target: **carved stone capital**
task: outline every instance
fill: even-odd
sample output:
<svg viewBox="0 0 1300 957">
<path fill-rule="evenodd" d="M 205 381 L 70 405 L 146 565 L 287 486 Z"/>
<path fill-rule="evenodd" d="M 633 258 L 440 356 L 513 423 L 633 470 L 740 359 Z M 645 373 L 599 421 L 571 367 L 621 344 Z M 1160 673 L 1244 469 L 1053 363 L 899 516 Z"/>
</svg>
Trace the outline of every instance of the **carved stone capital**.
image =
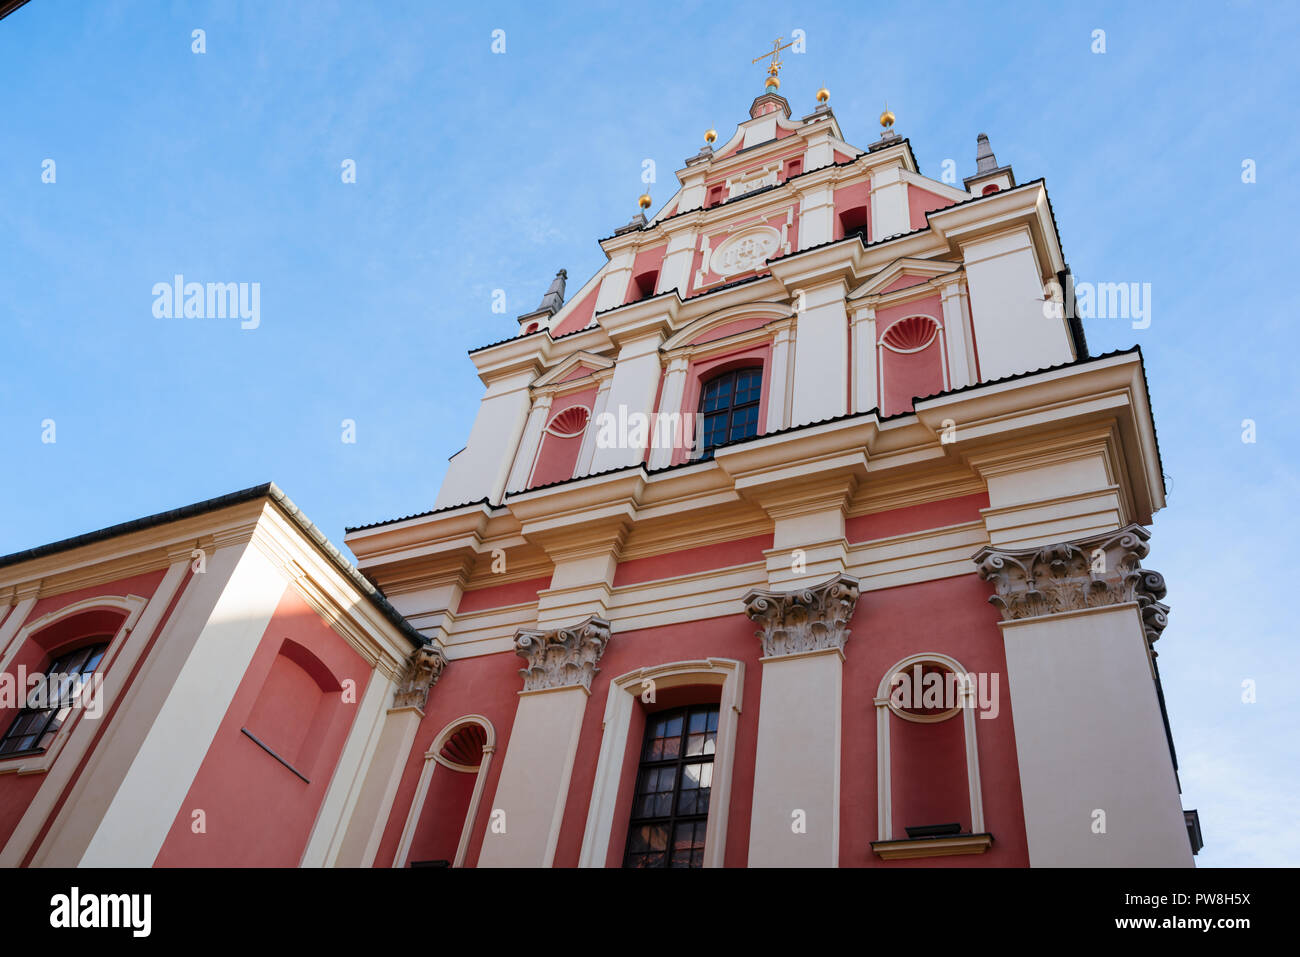
<svg viewBox="0 0 1300 957">
<path fill-rule="evenodd" d="M 437 683 L 447 663 L 444 653 L 435 645 L 429 644 L 416 649 L 409 657 L 395 697 L 394 708 L 402 708 L 413 707 L 421 710 L 425 707 L 430 689 Z"/>
<path fill-rule="evenodd" d="M 821 584 L 785 591 L 752 590 L 743 599 L 746 614 L 762 627 L 756 634 L 761 640 L 765 658 L 834 649 L 842 652 L 850 634 L 848 624 L 853 615 L 859 594 L 859 582 L 851 576 L 840 574 Z"/>
<path fill-rule="evenodd" d="M 980 578 L 993 583 L 997 593 L 988 600 L 1000 609 L 1004 620 L 1014 620 L 1137 601 L 1148 643 L 1158 639 L 1167 622 L 1168 606 L 1159 601 L 1166 596 L 1164 579 L 1158 572 L 1142 568 L 1140 562 L 1148 553 L 1150 532 L 1141 525 L 1133 524 L 1118 530 L 1058 544 L 1022 549 L 1002 549 L 987 545 L 973 557 Z"/>
<path fill-rule="evenodd" d="M 596 666 L 610 639 L 610 622 L 593 615 L 573 626 L 545 631 L 520 630 L 515 637 L 516 654 L 525 659 L 527 666 L 519 671 L 524 680 L 524 692 L 570 687 L 581 687 L 589 691 L 592 678 L 599 670 Z"/>
</svg>

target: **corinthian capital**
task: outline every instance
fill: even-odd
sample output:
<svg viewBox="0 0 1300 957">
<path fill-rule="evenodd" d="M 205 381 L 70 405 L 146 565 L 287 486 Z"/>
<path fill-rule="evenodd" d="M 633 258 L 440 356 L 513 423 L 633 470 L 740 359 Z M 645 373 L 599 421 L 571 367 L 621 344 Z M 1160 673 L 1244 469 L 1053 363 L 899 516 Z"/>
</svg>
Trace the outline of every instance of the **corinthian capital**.
<svg viewBox="0 0 1300 957">
<path fill-rule="evenodd" d="M 436 645 L 429 644 L 416 649 L 409 658 L 395 697 L 394 708 L 414 707 L 424 709 L 430 689 L 436 684 L 447 663 L 446 657 Z"/>
<path fill-rule="evenodd" d="M 1062 543 L 1023 549 L 1001 549 L 986 545 L 973 558 L 980 577 L 993 583 L 997 593 L 988 600 L 1002 611 L 1003 620 L 1015 620 L 1134 601 L 1138 604 L 1148 642 L 1155 642 L 1167 623 L 1168 606 L 1158 601 L 1167 594 L 1163 577 L 1157 572 L 1140 566 L 1148 551 L 1149 530 L 1135 523 L 1119 530 Z"/>
<path fill-rule="evenodd" d="M 610 639 L 610 622 L 593 615 L 573 626 L 543 632 L 520 630 L 515 637 L 516 654 L 525 659 L 528 665 L 519 672 L 524 679 L 524 692 L 570 687 L 581 687 L 589 691 L 591 679 L 599 670 L 596 666 Z"/>
<path fill-rule="evenodd" d="M 859 593 L 858 581 L 848 575 L 840 574 L 818 585 L 786 591 L 751 590 L 743 599 L 746 614 L 762 627 L 756 634 L 761 639 L 764 657 L 780 656 L 833 649 L 842 652 L 850 634 L 847 626 L 854 612 Z"/>
</svg>

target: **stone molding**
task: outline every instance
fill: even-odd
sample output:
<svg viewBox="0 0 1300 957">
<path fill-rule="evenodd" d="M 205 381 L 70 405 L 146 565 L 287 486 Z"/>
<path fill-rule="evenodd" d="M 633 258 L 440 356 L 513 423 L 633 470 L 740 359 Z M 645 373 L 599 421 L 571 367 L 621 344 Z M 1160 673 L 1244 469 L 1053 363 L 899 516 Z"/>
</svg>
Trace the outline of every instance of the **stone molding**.
<svg viewBox="0 0 1300 957">
<path fill-rule="evenodd" d="M 853 615 L 859 595 L 859 580 L 844 574 L 839 574 L 820 584 L 784 591 L 752 590 L 743 599 L 746 615 L 762 626 L 756 633 L 762 643 L 764 657 L 778 657 L 813 652 L 836 650 L 842 654 L 850 633 L 848 625 Z"/>
<path fill-rule="evenodd" d="M 416 649 L 409 657 L 398 686 L 393 707 L 424 709 L 431 688 L 437 683 L 447 664 L 447 660 L 444 654 L 437 646 L 430 644 Z"/>
<path fill-rule="evenodd" d="M 1157 640 L 1166 626 L 1169 607 L 1160 601 L 1167 594 L 1164 579 L 1158 572 L 1141 567 L 1140 561 L 1149 553 L 1149 529 L 1133 523 L 1121 529 L 1057 544 L 1021 549 L 1004 549 L 986 545 L 973 558 L 981 578 L 994 584 L 997 593 L 988 600 L 1000 609 L 1004 622 L 1137 601 L 1148 645 Z"/>
<path fill-rule="evenodd" d="M 528 663 L 519 672 L 524 680 L 524 692 L 580 687 L 589 692 L 592 677 L 600 670 L 596 665 L 610 640 L 610 622 L 593 614 L 576 625 L 544 631 L 519 630 L 515 638 L 516 653 Z"/>
</svg>

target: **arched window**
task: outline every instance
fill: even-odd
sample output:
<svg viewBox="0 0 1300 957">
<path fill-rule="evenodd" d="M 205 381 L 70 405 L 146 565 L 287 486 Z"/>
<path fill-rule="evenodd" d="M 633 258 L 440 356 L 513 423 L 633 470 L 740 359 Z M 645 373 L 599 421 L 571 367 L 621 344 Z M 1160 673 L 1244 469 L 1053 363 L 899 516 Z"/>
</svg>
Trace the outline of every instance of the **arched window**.
<svg viewBox="0 0 1300 957">
<path fill-rule="evenodd" d="M 613 680 L 606 700 L 602 736 L 579 860 L 579 867 L 723 867 L 744 670 L 741 661 L 713 658 L 669 663 L 637 669 Z"/>
<path fill-rule="evenodd" d="M 647 715 L 623 867 L 646 868 L 690 868 L 703 866 L 708 816 L 718 729 L 719 707 L 716 703 L 675 708 Z"/>
<path fill-rule="evenodd" d="M 67 604 L 21 626 L 0 655 L 0 673 L 47 677 L 36 696 L 29 695 L 26 684 L 13 696 L 0 696 L 0 760 L 7 769 L 26 774 L 49 769 L 63 750 L 75 740 L 74 753 L 83 754 L 98 723 L 83 724 L 82 718 L 100 715 L 113 705 L 115 689 L 104 680 L 110 670 L 121 666 L 129 672 L 142 647 L 128 640 L 149 600 L 141 595 L 97 595 Z"/>
<path fill-rule="evenodd" d="M 758 431 L 762 384 L 762 367 L 750 366 L 725 372 L 705 382 L 702 387 L 699 412 L 702 418 L 702 454 L 707 457 L 717 447 L 756 435 Z"/>
<path fill-rule="evenodd" d="M 43 751 L 53 739 L 74 707 L 80 703 L 81 696 L 108 648 L 112 635 L 102 635 L 91 639 L 73 650 L 58 653 L 45 671 L 44 679 L 28 695 L 25 705 L 15 717 L 0 742 L 0 756 Z"/>
</svg>

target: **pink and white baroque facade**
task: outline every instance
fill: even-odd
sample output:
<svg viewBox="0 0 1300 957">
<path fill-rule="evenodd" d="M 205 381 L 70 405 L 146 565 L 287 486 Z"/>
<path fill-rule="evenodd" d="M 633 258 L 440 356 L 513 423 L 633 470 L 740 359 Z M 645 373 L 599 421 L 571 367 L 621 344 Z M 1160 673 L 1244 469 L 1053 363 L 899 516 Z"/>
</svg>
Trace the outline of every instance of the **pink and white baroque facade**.
<svg viewBox="0 0 1300 957">
<path fill-rule="evenodd" d="M 0 752 L 0 860 L 15 865 L 594 866 L 1190 866 L 1193 859 L 1153 647 L 1165 624 L 1164 580 L 1141 564 L 1165 490 L 1140 352 L 1089 356 L 1079 323 L 1051 301 L 1070 279 L 1044 182 L 1017 183 L 980 136 L 976 172 L 960 188 L 920 175 L 908 142 L 889 129 L 865 150 L 849 145 L 825 101 L 799 119 L 779 93 L 764 93 L 729 140 L 687 159 L 676 192 L 652 219 L 640 214 L 601 243 L 609 261 L 566 301 L 564 271 L 511 338 L 470 352 L 486 389 L 465 448 L 453 457 L 433 511 L 348 530 L 355 570 L 273 485 L 0 559 L 0 654 L 5 672 L 93 659 L 103 680 L 101 714 L 41 712 L 10 700 Z"/>
</svg>

